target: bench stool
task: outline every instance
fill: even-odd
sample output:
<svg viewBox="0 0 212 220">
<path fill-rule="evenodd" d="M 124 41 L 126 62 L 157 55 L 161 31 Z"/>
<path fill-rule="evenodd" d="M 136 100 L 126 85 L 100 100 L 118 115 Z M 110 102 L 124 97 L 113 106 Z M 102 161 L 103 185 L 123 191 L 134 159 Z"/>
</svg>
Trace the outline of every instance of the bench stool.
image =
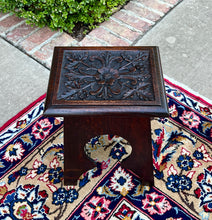
<svg viewBox="0 0 212 220">
<path fill-rule="evenodd" d="M 64 117 L 64 185 L 75 185 L 80 175 L 90 169 L 95 167 L 94 163 L 88 159 L 84 152 L 84 146 L 91 138 L 99 135 L 110 134 L 121 136 L 129 142 L 132 147 L 132 152 L 130 156 L 121 163 L 123 167 L 131 170 L 141 178 L 142 182 L 150 185 L 154 185 L 151 137 L 151 130 L 150 123 L 151 117 L 169 117 L 158 47 L 55 47 L 54 52 L 45 107 L 44 115 L 49 116 L 57 116 Z"/>
</svg>

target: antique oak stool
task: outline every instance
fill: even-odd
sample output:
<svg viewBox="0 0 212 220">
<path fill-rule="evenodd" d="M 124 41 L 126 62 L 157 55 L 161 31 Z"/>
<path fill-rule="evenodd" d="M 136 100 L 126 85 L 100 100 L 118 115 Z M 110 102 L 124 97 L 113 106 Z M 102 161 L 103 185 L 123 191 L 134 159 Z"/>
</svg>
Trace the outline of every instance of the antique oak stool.
<svg viewBox="0 0 212 220">
<path fill-rule="evenodd" d="M 47 116 L 57 116 L 64 117 L 64 181 L 65 185 L 75 185 L 81 174 L 95 167 L 93 162 L 87 158 L 84 152 L 84 146 L 91 138 L 99 135 L 110 134 L 121 136 L 129 142 L 132 147 L 132 152 L 130 156 L 121 163 L 123 167 L 131 170 L 141 178 L 143 183 L 154 184 L 153 175 L 152 149 L 151 140 L 151 130 L 150 123 L 151 117 L 164 117 L 168 116 L 168 110 L 159 55 L 159 51 L 157 47 L 55 47 L 54 52 L 44 113 Z"/>
</svg>

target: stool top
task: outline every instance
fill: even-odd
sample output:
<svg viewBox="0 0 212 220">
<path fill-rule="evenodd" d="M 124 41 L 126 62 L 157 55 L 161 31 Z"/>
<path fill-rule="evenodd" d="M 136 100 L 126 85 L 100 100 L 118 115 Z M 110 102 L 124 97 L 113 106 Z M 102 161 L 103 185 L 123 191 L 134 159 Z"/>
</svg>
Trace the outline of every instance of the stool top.
<svg viewBox="0 0 212 220">
<path fill-rule="evenodd" d="M 108 115 L 113 114 L 140 114 L 148 116 L 168 116 L 168 110 L 159 55 L 159 51 L 157 47 L 55 47 L 54 52 L 48 88 L 44 114 L 48 116 L 88 115 L 97 114 L 104 114 Z"/>
</svg>

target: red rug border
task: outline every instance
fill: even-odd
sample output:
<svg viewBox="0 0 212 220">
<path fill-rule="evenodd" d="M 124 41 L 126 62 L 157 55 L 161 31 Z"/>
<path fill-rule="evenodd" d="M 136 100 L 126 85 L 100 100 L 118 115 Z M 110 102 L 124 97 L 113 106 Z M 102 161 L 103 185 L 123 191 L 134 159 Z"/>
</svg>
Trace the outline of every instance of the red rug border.
<svg viewBox="0 0 212 220">
<path fill-rule="evenodd" d="M 199 96 L 191 92 L 186 89 L 182 88 L 181 86 L 177 85 L 169 80 L 165 78 L 164 77 L 164 81 L 165 81 L 169 84 L 179 89 L 185 93 L 186 93 L 197 101 L 200 101 L 201 103 L 206 105 L 212 108 L 212 104 L 211 104 L 202 98 L 200 94 Z"/>
<path fill-rule="evenodd" d="M 37 99 L 31 103 L 26 107 L 10 119 L 4 124 L 3 125 L 0 129 L 0 132 L 4 130 L 4 129 L 8 127 L 16 120 L 28 111 L 36 104 L 41 101 L 46 97 L 46 93 L 44 94 Z"/>
</svg>

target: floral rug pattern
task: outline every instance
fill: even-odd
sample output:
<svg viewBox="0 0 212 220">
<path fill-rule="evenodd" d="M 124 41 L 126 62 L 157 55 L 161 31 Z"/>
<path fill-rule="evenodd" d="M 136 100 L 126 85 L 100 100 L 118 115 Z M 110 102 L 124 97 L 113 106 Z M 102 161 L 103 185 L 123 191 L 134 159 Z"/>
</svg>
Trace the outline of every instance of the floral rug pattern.
<svg viewBox="0 0 212 220">
<path fill-rule="evenodd" d="M 96 136 L 85 145 L 85 151 L 96 163 L 96 168 L 88 171 L 81 176 L 77 186 L 63 186 L 63 161 L 64 157 L 63 146 L 63 118 L 46 118 L 42 116 L 45 95 L 43 96 L 6 124 L 0 130 L 0 220 L 22 219 L 26 220 L 35 219 L 74 219 L 97 220 L 101 219 L 116 220 L 137 220 L 160 219 L 173 220 L 196 219 L 208 220 L 212 218 L 212 105 L 167 80 L 165 82 L 170 114 L 170 118 L 154 118 L 151 123 L 152 129 L 152 142 L 155 183 L 154 187 L 142 185 L 142 181 L 132 171 L 121 168 L 121 161 L 130 155 L 133 148 L 124 138 L 114 135 Z"/>
</svg>

